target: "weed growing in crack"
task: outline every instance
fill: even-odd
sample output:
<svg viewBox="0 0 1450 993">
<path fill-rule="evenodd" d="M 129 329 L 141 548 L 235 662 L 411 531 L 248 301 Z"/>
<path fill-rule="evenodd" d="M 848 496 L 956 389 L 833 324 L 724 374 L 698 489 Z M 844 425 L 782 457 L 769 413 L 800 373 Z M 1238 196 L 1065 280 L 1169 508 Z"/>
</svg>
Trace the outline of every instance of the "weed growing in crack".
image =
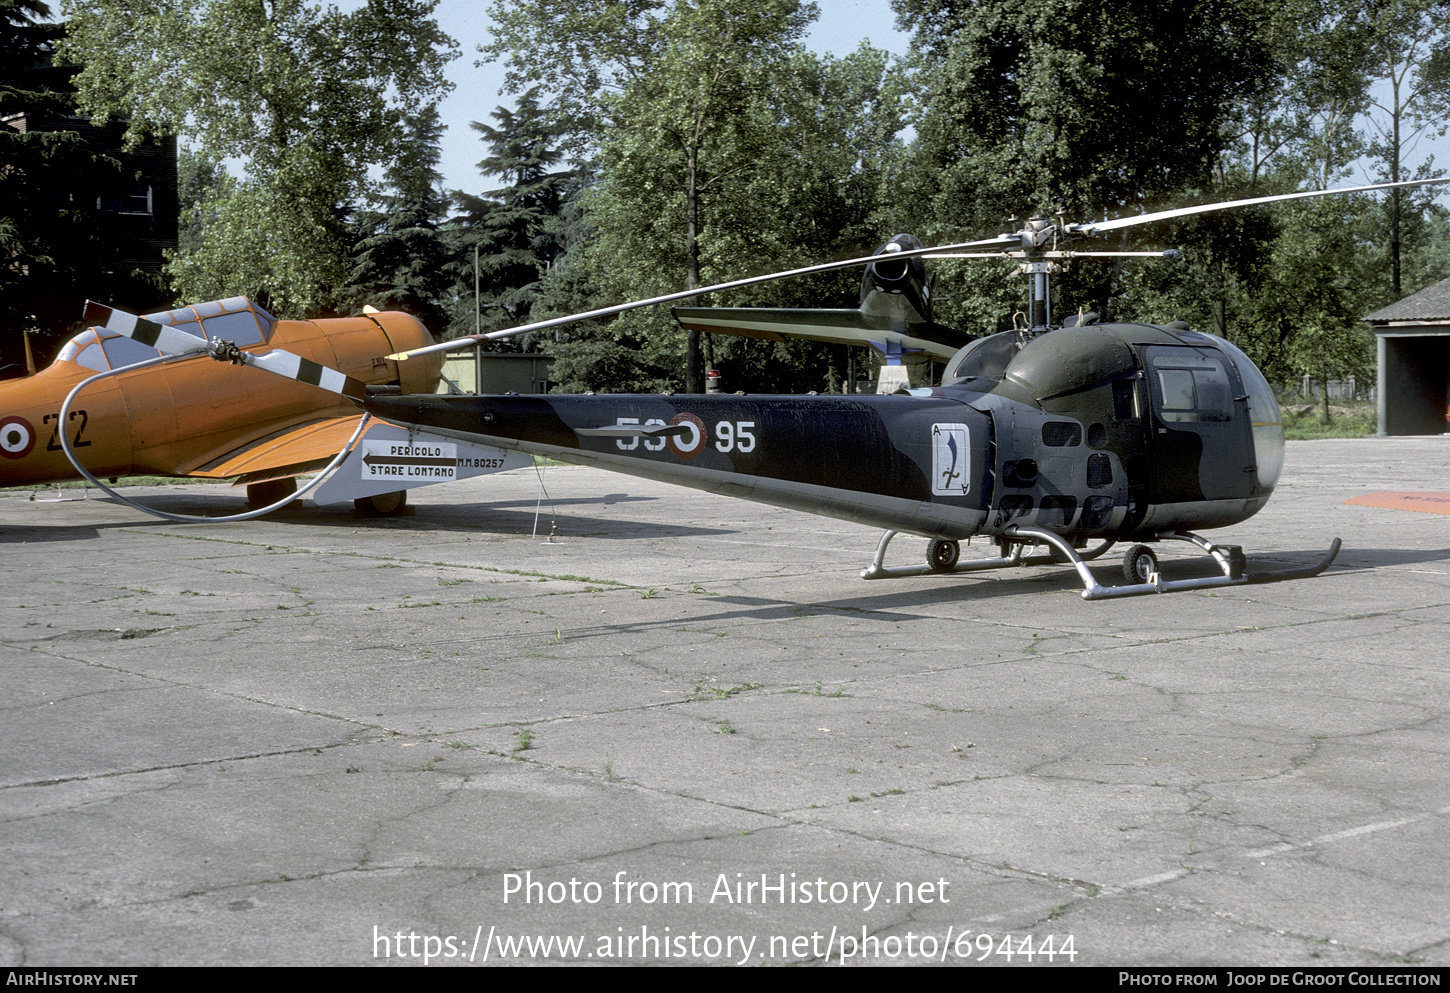
<svg viewBox="0 0 1450 993">
<path fill-rule="evenodd" d="M 759 682 L 751 682 L 745 684 L 729 685 L 713 687 L 705 687 L 697 683 L 691 691 L 691 698 L 697 700 L 714 699 L 723 700 L 728 699 L 744 691 L 762 688 L 763 684 Z"/>
</svg>

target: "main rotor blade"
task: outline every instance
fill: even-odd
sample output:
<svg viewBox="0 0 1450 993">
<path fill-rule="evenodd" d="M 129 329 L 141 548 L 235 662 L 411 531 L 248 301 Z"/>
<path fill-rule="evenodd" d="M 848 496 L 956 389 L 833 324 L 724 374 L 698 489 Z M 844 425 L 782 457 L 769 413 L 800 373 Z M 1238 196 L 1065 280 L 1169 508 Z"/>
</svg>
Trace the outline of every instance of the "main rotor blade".
<svg viewBox="0 0 1450 993">
<path fill-rule="evenodd" d="M 84 319 L 89 326 L 95 326 L 131 338 L 139 343 L 169 355 L 186 355 L 208 351 L 208 343 L 206 339 L 120 311 L 106 305 L 87 300 L 85 304 Z"/>
<path fill-rule="evenodd" d="M 966 243 L 894 252 L 820 264 L 682 291 L 624 304 L 612 306 L 487 333 L 463 336 L 435 345 L 389 355 L 388 359 L 401 360 L 416 356 L 480 344 L 487 340 L 503 338 L 600 317 L 610 316 L 636 309 L 787 278 L 823 272 L 881 261 L 891 261 L 925 255 L 930 252 L 953 251 L 974 248 L 1021 248 L 1021 237 L 1014 235 L 1003 235 L 994 238 Z"/>
<path fill-rule="evenodd" d="M 358 400 L 365 398 L 365 384 L 341 372 L 283 349 L 276 349 L 260 354 L 249 353 L 228 342 L 217 342 L 139 317 L 103 304 L 86 301 L 84 315 L 87 323 L 125 336 L 168 355 L 180 356 L 207 353 L 216 358 L 265 370 L 274 374 Z"/>
<path fill-rule="evenodd" d="M 356 400 L 363 400 L 366 395 L 365 383 L 330 367 L 315 362 L 284 349 L 275 349 L 265 353 L 257 354 L 242 352 L 241 364 L 257 368 Z"/>
<path fill-rule="evenodd" d="M 1066 230 L 1073 233 L 1091 235 L 1179 217 L 1188 216 L 1231 208 L 1340 194 L 1449 183 L 1450 177 L 1434 179 L 1375 184 L 1353 187 L 1308 191 L 1200 205 L 1098 222 L 1066 225 Z"/>
</svg>

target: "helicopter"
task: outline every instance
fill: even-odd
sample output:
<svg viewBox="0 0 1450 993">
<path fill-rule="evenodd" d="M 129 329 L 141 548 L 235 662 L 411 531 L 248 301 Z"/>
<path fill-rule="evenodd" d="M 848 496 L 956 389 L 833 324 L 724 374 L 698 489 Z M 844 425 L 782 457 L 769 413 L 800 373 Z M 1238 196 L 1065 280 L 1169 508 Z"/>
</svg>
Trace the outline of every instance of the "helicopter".
<svg viewBox="0 0 1450 993">
<path fill-rule="evenodd" d="M 1149 253 L 1079 252 L 1063 246 L 1105 233 L 1199 213 L 1302 198 L 1450 181 L 1441 179 L 1282 194 L 1083 223 L 1033 216 L 1020 229 L 973 242 L 919 249 L 908 235 L 895 238 L 872 255 L 692 289 L 389 355 L 399 362 L 458 346 L 795 276 L 864 264 L 862 313 L 885 308 L 887 328 L 861 320 L 832 321 L 808 311 L 788 321 L 736 309 L 691 308 L 681 320 L 761 332 L 860 337 L 889 355 L 902 353 L 931 321 L 928 288 L 916 259 L 961 256 L 1014 258 L 1029 282 L 1029 308 L 1013 330 L 968 340 L 948 358 L 939 387 L 903 389 L 886 396 L 607 395 L 449 396 L 366 391 L 358 403 L 371 414 L 412 430 L 634 475 L 883 528 L 884 532 L 863 579 L 986 570 L 1044 561 L 1023 554 L 1045 546 L 1053 560 L 1073 566 L 1089 600 L 1309 577 L 1324 572 L 1340 551 L 1337 537 L 1319 562 L 1305 568 L 1250 573 L 1241 546 L 1215 544 L 1196 532 L 1242 523 L 1268 503 L 1283 469 L 1284 432 L 1273 390 L 1251 360 L 1232 343 L 1182 324 L 1106 323 L 1084 313 L 1053 323 L 1050 278 L 1075 257 Z M 1185 543 L 1212 559 L 1216 575 L 1164 579 L 1154 547 L 1165 540 Z M 903 532 L 929 541 L 923 565 L 888 568 L 883 564 L 888 545 Z M 1119 585 L 1102 585 L 1087 564 L 1121 542 L 1129 542 Z M 994 556 L 962 562 L 959 544 L 980 535 L 994 542 Z M 904 299 L 877 309 L 869 304 L 875 293 Z"/>
</svg>

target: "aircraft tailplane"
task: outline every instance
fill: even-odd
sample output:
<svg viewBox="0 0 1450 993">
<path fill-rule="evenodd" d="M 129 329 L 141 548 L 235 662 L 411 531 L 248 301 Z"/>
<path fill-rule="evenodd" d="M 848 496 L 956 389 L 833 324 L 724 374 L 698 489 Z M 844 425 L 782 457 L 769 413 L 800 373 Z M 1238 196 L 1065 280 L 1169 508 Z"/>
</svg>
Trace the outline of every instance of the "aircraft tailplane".
<svg viewBox="0 0 1450 993">
<path fill-rule="evenodd" d="M 852 309 L 802 309 L 681 307 L 672 309 L 674 316 L 685 329 L 777 341 L 791 337 L 846 345 L 868 345 L 886 354 L 920 351 L 939 361 L 947 361 L 962 347 L 974 340 L 972 336 L 933 322 L 898 324 L 888 318 Z"/>
</svg>

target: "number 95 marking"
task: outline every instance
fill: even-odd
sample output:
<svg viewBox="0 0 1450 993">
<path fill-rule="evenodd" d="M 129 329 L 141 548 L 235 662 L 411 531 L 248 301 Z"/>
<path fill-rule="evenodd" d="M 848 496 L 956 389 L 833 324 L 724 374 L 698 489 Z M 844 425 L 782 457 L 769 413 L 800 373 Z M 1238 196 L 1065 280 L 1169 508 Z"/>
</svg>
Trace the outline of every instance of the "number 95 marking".
<svg viewBox="0 0 1450 993">
<path fill-rule="evenodd" d="M 738 422 L 720 421 L 715 426 L 715 448 L 722 453 L 734 451 L 749 453 L 755 449 L 756 440 L 752 431 L 756 423 L 752 421 L 742 421 Z"/>
</svg>

